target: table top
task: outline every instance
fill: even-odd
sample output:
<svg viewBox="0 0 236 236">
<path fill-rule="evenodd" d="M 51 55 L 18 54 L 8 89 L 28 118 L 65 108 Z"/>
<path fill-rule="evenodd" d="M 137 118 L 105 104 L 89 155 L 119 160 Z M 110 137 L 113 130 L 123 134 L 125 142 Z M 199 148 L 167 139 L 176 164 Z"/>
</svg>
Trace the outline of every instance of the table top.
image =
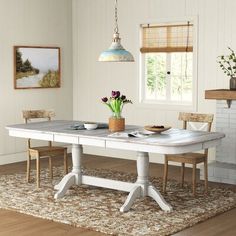
<svg viewBox="0 0 236 236">
<path fill-rule="evenodd" d="M 52 121 L 36 122 L 22 124 L 10 125 L 6 127 L 9 131 L 9 135 L 17 137 L 32 138 L 42 140 L 47 140 L 67 143 L 97 146 L 108 148 L 112 148 L 129 150 L 140 151 L 145 151 L 168 154 L 179 153 L 201 150 L 205 148 L 216 146 L 225 135 L 219 132 L 215 132 L 195 131 L 179 129 L 173 129 L 173 128 L 161 133 L 155 133 L 139 137 L 132 137 L 116 136 L 112 135 L 107 128 L 91 130 L 76 130 L 72 128 L 76 126 L 84 123 L 80 121 L 56 120 Z M 136 131 L 143 132 L 143 127 L 127 125 L 123 134 L 127 134 Z"/>
</svg>

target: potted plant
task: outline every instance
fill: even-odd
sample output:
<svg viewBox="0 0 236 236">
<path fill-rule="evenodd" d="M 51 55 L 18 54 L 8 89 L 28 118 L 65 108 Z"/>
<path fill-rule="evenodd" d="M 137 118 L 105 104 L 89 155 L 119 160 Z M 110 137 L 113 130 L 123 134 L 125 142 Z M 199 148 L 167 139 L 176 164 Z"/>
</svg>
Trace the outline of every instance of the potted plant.
<svg viewBox="0 0 236 236">
<path fill-rule="evenodd" d="M 226 75 L 230 77 L 230 90 L 236 90 L 236 56 L 234 50 L 229 47 L 227 48 L 230 50 L 230 54 L 228 55 L 222 55 L 218 57 L 220 59 L 216 62 L 218 62 L 221 68 Z"/>
<path fill-rule="evenodd" d="M 110 98 L 104 97 L 101 99 L 104 104 L 111 110 L 112 114 L 112 115 L 109 119 L 109 130 L 112 132 L 123 131 L 125 128 L 125 120 L 121 115 L 123 107 L 125 104 L 130 103 L 132 104 L 132 101 L 127 99 L 125 95 L 121 95 L 120 92 L 121 91 L 112 91 L 111 96 Z"/>
</svg>

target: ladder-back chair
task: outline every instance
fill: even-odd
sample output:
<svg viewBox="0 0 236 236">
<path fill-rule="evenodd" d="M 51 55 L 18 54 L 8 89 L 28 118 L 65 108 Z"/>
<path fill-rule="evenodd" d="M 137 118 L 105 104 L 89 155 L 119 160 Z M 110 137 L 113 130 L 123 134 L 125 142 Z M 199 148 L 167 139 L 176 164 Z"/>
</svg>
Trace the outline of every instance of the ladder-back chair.
<svg viewBox="0 0 236 236">
<path fill-rule="evenodd" d="M 31 139 L 28 139 L 27 145 L 28 149 L 27 168 L 27 174 L 26 178 L 28 183 L 30 181 L 31 159 L 34 158 L 36 159 L 36 172 L 37 186 L 39 189 L 40 185 L 40 158 L 43 157 L 48 157 L 49 159 L 49 169 L 50 177 L 53 178 L 53 176 L 52 157 L 57 156 L 63 156 L 64 158 L 64 173 L 68 173 L 67 153 L 67 149 L 66 147 L 58 146 L 53 146 L 51 141 L 48 142 L 48 145 L 44 146 L 34 147 L 32 147 L 31 143 Z M 30 122 L 32 120 L 44 120 L 51 121 L 51 118 L 55 116 L 55 112 L 51 110 L 23 110 L 22 113 L 26 124 Z"/>
<path fill-rule="evenodd" d="M 207 194 L 208 186 L 208 149 L 204 149 L 204 153 L 195 153 L 175 154 L 165 155 L 164 173 L 163 182 L 163 192 L 166 192 L 166 188 L 168 171 L 168 163 L 169 161 L 181 163 L 181 184 L 183 188 L 184 180 L 184 173 L 185 163 L 191 164 L 193 165 L 192 178 L 192 190 L 194 197 L 196 193 L 196 165 L 203 162 L 204 164 L 204 171 L 205 187 L 205 191 Z M 179 115 L 179 120 L 183 121 L 183 129 L 191 128 L 193 130 L 205 130 L 209 132 L 211 131 L 211 128 L 214 116 L 213 114 L 208 114 L 190 113 L 180 112 Z M 196 128 L 196 122 L 198 123 L 203 123 L 197 125 L 201 127 Z"/>
</svg>

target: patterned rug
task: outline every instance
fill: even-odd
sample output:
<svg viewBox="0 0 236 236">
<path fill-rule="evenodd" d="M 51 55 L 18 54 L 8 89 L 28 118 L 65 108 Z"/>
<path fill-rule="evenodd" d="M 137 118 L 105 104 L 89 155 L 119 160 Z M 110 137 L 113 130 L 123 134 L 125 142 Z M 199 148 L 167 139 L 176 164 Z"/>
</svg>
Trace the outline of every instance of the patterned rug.
<svg viewBox="0 0 236 236">
<path fill-rule="evenodd" d="M 53 185 L 58 182 L 61 178 L 62 169 L 56 168 L 53 182 L 51 182 L 45 170 L 42 171 L 42 186 L 39 190 L 35 188 L 35 183 L 26 184 L 24 174 L 6 175 L 0 176 L 0 208 L 8 209 L 34 216 L 72 225 L 78 227 L 83 227 L 109 234 L 116 235 L 131 235 L 135 236 L 142 235 L 154 236 L 163 235 L 170 235 L 223 212 L 236 207 L 236 193 L 228 189 L 218 188 L 210 188 L 208 196 L 203 195 L 203 185 L 198 185 L 197 190 L 198 194 L 196 198 L 192 197 L 191 189 L 188 185 L 182 190 L 177 182 L 168 180 L 167 193 L 164 198 L 172 205 L 174 210 L 171 212 L 165 212 L 161 210 L 154 200 L 149 197 L 137 200 L 129 212 L 123 214 L 119 210 L 128 195 L 124 192 L 88 186 L 76 187 L 70 189 L 64 198 L 56 200 L 53 197 L 54 194 Z M 127 181 L 135 181 L 136 176 L 114 171 L 104 170 L 84 170 L 85 174 Z M 161 188 L 162 186 L 162 180 L 158 178 L 150 178 L 154 185 Z"/>
</svg>

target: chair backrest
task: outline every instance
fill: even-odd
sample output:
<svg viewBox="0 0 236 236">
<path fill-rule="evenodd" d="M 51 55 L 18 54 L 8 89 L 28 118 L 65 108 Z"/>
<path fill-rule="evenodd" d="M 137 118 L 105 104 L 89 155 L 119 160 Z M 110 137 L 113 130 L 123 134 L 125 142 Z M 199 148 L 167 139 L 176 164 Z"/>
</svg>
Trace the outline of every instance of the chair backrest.
<svg viewBox="0 0 236 236">
<path fill-rule="evenodd" d="M 208 114 L 192 113 L 180 112 L 179 115 L 179 120 L 183 121 L 183 129 L 187 129 L 189 125 L 190 126 L 194 129 L 198 129 L 196 127 L 191 124 L 194 123 L 203 123 L 203 125 L 197 130 L 204 130 L 202 129 L 206 128 L 206 131 L 210 132 L 211 130 L 213 120 L 214 116 L 213 114 Z M 208 154 L 208 149 L 205 149 L 205 154 Z"/>
<path fill-rule="evenodd" d="M 23 110 L 22 113 L 25 123 L 29 123 L 30 120 L 37 119 L 46 119 L 47 121 L 51 121 L 51 118 L 55 116 L 55 112 L 52 110 Z M 31 142 L 29 138 L 28 140 L 28 148 L 32 147 L 31 146 Z M 49 146 L 52 146 L 52 142 L 50 140 L 48 143 Z"/>
<path fill-rule="evenodd" d="M 199 123 L 203 123 L 203 126 L 199 129 L 203 129 L 206 125 L 207 127 L 207 131 L 210 132 L 211 130 L 213 120 L 214 116 L 213 114 L 206 114 L 194 113 L 190 113 L 180 112 L 179 115 L 179 120 L 182 120 L 183 122 L 183 128 L 186 129 L 187 129 L 187 126 L 195 122 Z"/>
<path fill-rule="evenodd" d="M 25 118 L 25 123 L 26 123 L 31 119 L 37 119 L 42 118 L 42 119 L 44 118 L 48 120 L 52 120 L 50 119 L 55 116 L 55 112 L 51 110 L 23 110 L 22 113 L 24 120 Z"/>
</svg>

